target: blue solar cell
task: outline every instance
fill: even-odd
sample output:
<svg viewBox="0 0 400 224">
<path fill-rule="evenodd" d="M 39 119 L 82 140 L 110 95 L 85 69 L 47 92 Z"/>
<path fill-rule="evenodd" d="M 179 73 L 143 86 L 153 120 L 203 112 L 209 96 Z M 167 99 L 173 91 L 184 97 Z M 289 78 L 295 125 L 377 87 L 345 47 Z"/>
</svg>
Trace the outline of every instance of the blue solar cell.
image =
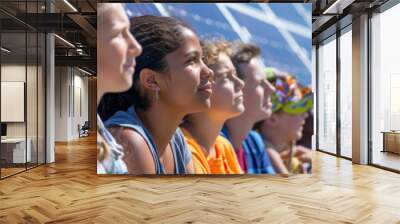
<svg viewBox="0 0 400 224">
<path fill-rule="evenodd" d="M 270 8 L 272 9 L 277 16 L 284 19 L 303 26 L 310 27 L 311 25 L 311 4 L 305 4 L 301 3 L 289 4 L 273 3 L 269 3 Z M 302 15 L 296 10 L 295 5 L 302 5 L 299 7 L 303 7 L 305 11 L 307 11 L 309 16 L 309 20 L 306 21 Z"/>
<path fill-rule="evenodd" d="M 170 4 L 164 4 L 170 15 L 178 18 L 186 22 L 191 26 L 197 31 L 201 38 L 209 38 L 222 37 L 228 40 L 233 40 L 238 38 L 237 34 L 231 28 L 217 8 L 215 4 L 202 4 L 198 3 L 186 4 L 168 3 Z"/>
<path fill-rule="evenodd" d="M 157 16 L 161 15 L 153 3 L 141 3 L 137 4 L 125 4 L 125 9 L 127 12 L 128 16 L 132 17 L 132 16 L 151 15 L 157 15 Z M 132 14 L 131 16 L 129 13 L 130 11 Z"/>
<path fill-rule="evenodd" d="M 262 53 L 264 62 L 267 66 L 272 66 L 285 71 L 292 73 L 298 77 L 299 79 L 303 76 L 310 76 L 308 69 L 289 45 L 288 43 L 275 26 L 266 23 L 248 16 L 233 11 L 232 14 L 239 20 L 241 25 L 246 27 L 252 36 L 252 40 L 262 49 Z M 293 38 L 298 42 L 299 39 L 292 35 Z M 310 41 L 307 45 L 311 45 Z M 300 43 L 298 44 L 303 47 Z"/>
<path fill-rule="evenodd" d="M 309 69 L 312 65 L 306 66 L 304 63 L 290 46 L 287 41 L 277 28 L 275 24 L 267 23 L 229 8 L 228 10 L 238 24 L 247 30 L 251 36 L 251 41 L 259 46 L 262 50 L 262 54 L 265 65 L 272 66 L 296 75 L 299 81 L 305 85 L 311 85 L 311 72 Z M 222 37 L 228 40 L 234 40 L 239 39 L 239 36 L 231 26 L 226 18 L 219 10 L 215 3 L 203 4 L 205 3 L 165 3 L 161 5 L 168 14 L 184 21 L 194 28 L 201 38 L 207 38 Z M 271 3 L 267 5 L 271 8 L 278 18 L 309 30 L 309 35 L 303 36 L 294 32 L 288 32 L 299 46 L 305 50 L 309 62 L 311 63 L 311 22 L 305 21 L 303 12 L 307 12 L 311 18 L 311 4 L 302 4 L 301 10 L 296 10 L 293 4 L 281 4 Z M 127 4 L 126 9 L 130 11 L 133 16 L 147 14 L 160 15 L 159 10 L 152 4 L 145 4 Z M 261 5 L 252 3 L 244 5 L 258 11 L 262 11 Z"/>
</svg>

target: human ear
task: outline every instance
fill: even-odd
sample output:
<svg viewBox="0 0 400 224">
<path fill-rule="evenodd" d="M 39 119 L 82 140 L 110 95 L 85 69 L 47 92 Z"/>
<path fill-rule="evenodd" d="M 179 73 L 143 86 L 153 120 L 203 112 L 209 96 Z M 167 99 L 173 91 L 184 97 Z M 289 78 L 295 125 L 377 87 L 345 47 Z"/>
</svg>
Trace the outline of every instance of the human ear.
<svg viewBox="0 0 400 224">
<path fill-rule="evenodd" d="M 273 113 L 272 115 L 271 113 L 271 116 L 265 120 L 266 124 L 270 127 L 276 127 L 278 124 L 279 119 L 278 119 L 277 115 Z"/>
<path fill-rule="evenodd" d="M 158 73 L 150 69 L 143 69 L 140 73 L 140 82 L 143 87 L 153 92 L 154 91 L 159 91 L 160 89 L 159 80 L 158 82 L 157 74 Z"/>
</svg>

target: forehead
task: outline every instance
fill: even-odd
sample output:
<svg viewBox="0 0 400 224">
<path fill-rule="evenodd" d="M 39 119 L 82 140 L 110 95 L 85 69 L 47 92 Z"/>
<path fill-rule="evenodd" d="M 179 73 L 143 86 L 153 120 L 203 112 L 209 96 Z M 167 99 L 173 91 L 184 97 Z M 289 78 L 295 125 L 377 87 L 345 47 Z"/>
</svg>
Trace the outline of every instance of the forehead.
<svg viewBox="0 0 400 224">
<path fill-rule="evenodd" d="M 215 64 L 214 64 L 209 67 L 216 70 L 223 69 L 230 69 L 234 68 L 234 67 L 231 60 L 227 54 L 223 52 L 221 52 L 220 54 L 219 52 L 218 58 Z"/>
<path fill-rule="evenodd" d="M 99 24 L 101 24 L 102 25 L 98 28 L 101 28 L 105 26 L 116 26 L 116 25 L 129 23 L 128 17 L 126 15 L 123 8 L 120 4 L 116 4 L 104 3 L 102 4 L 108 4 L 100 11 L 98 16 L 99 18 Z"/>
<path fill-rule="evenodd" d="M 200 44 L 200 42 L 196 34 L 191 30 L 185 27 L 183 27 L 182 30 L 182 35 L 183 41 L 179 47 L 179 48 L 172 52 L 171 54 L 180 55 L 185 55 L 192 52 L 196 52 L 201 53 L 202 51 Z"/>
<path fill-rule="evenodd" d="M 265 77 L 264 73 L 263 72 L 262 66 L 259 58 L 252 58 L 249 63 L 243 64 L 241 65 L 241 69 L 244 74 L 246 79 L 254 80 L 258 81 L 264 79 Z"/>
</svg>

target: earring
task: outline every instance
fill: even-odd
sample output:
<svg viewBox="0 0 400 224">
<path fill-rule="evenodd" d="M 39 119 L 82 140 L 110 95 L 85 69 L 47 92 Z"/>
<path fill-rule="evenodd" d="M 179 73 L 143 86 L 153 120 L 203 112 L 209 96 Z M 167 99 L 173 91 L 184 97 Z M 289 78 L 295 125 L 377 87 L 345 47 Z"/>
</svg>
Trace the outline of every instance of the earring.
<svg viewBox="0 0 400 224">
<path fill-rule="evenodd" d="M 158 101 L 159 97 L 159 91 L 158 87 L 155 91 L 155 100 Z"/>
</svg>

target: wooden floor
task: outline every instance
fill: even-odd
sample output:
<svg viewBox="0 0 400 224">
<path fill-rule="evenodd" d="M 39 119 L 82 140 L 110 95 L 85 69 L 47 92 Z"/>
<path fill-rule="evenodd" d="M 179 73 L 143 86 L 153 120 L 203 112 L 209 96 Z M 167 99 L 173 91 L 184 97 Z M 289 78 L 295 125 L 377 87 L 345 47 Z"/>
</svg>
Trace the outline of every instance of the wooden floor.
<svg viewBox="0 0 400 224">
<path fill-rule="evenodd" d="M 275 176 L 244 176 L 204 178 L 198 177 L 164 177 L 160 178 L 119 176 L 96 176 L 96 154 L 95 139 L 92 137 L 68 144 L 57 144 L 56 163 L 39 167 L 0 181 L 0 223 L 173 223 L 374 223 L 400 223 L 400 175 L 368 166 L 352 165 L 350 161 L 336 158 L 322 153 L 314 153 L 314 175 L 298 175 L 287 178 Z"/>
<path fill-rule="evenodd" d="M 21 172 L 26 170 L 25 167 L 23 168 L 0 168 L 1 170 L 1 178 L 5 177 Z"/>
<path fill-rule="evenodd" d="M 400 170 L 400 155 L 398 154 L 393 153 L 389 152 L 383 152 L 376 150 L 378 151 L 374 151 L 373 158 L 373 163 L 379 165 L 391 168 L 391 169 Z"/>
</svg>

